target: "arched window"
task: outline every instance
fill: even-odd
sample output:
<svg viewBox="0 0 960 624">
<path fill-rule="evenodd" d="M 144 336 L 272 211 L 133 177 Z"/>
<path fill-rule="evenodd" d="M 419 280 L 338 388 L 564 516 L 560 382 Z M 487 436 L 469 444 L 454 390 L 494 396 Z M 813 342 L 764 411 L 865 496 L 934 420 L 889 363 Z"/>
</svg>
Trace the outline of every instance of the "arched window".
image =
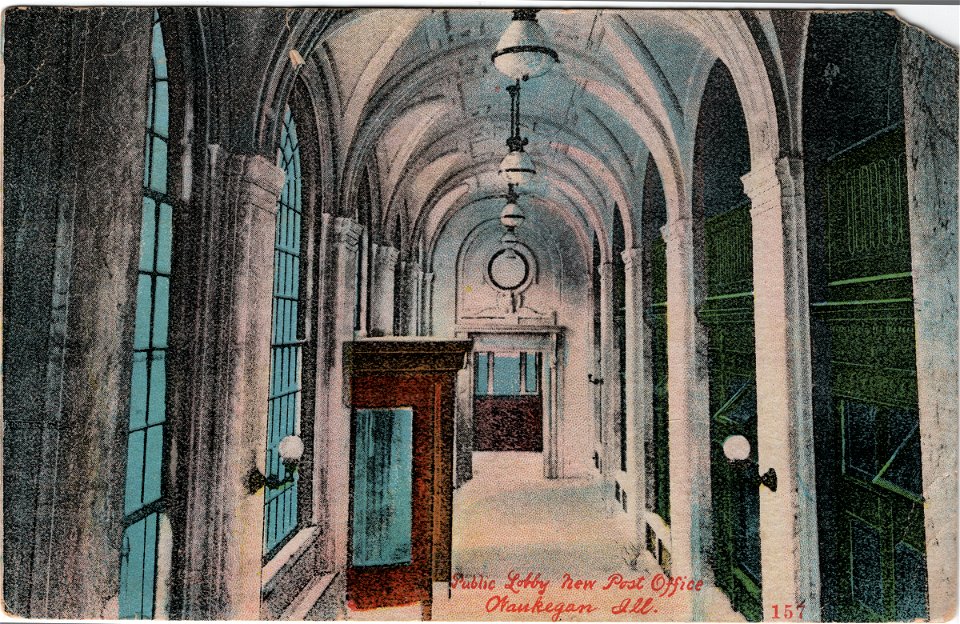
<svg viewBox="0 0 960 624">
<path fill-rule="evenodd" d="M 593 320 L 594 374 L 599 374 L 602 357 L 601 332 L 601 295 L 599 274 L 601 259 L 601 251 L 596 231 L 593 237 L 592 264 L 591 280 L 593 311 Z M 594 398 L 594 416 L 596 448 L 594 454 L 594 465 L 597 470 L 602 470 L 602 455 L 600 451 L 604 442 L 600 396 L 599 390 L 593 392 Z"/>
<path fill-rule="evenodd" d="M 394 287 L 393 334 L 396 336 L 404 335 L 406 326 L 405 312 L 406 308 L 405 302 L 406 288 L 406 283 L 405 264 L 401 253 L 398 257 L 396 268 L 394 274 Z M 402 247 L 402 234 L 400 217 L 398 214 L 395 225 L 395 233 L 394 242 L 399 252 Z"/>
<path fill-rule="evenodd" d="M 615 207 L 614 212 L 613 235 L 613 282 L 612 286 L 613 327 L 618 355 L 619 397 L 617 418 L 619 443 L 620 471 L 627 471 L 626 390 L 627 381 L 625 368 L 626 360 L 626 292 L 625 263 L 622 255 L 625 249 L 625 239 L 624 228 L 620 211 Z"/>
<path fill-rule="evenodd" d="M 694 146 L 693 227 L 698 253 L 702 253 L 705 294 L 696 314 L 706 330 L 710 421 L 712 521 L 715 543 L 730 544 L 726 549 L 718 549 L 712 561 L 717 586 L 729 596 L 732 606 L 749 620 L 763 619 L 759 489 L 744 486 L 742 474 L 718 451 L 729 436 L 742 435 L 750 442 L 752 461 L 757 462 L 758 416 L 757 406 L 752 227 L 749 198 L 745 195 L 741 177 L 750 170 L 750 154 L 746 120 L 732 75 L 722 61 L 717 61 L 709 74 L 699 112 Z"/>
<path fill-rule="evenodd" d="M 119 608 L 120 618 L 150 619 L 154 616 L 158 537 L 164 506 L 164 494 L 162 487 L 165 451 L 166 389 L 166 363 L 172 232 L 172 199 L 168 194 L 168 165 L 169 116 L 167 67 L 159 14 L 154 12 L 152 32 L 152 62 L 146 121 L 142 216 L 133 351 L 133 362 L 127 444 L 127 461 L 124 506 L 124 532 L 121 546 Z"/>
<path fill-rule="evenodd" d="M 670 519 L 669 494 L 669 434 L 667 369 L 667 307 L 666 244 L 659 231 L 666 222 L 666 207 L 662 183 L 656 164 L 651 155 L 648 159 L 643 191 L 643 245 L 644 289 L 643 298 L 646 322 L 650 338 L 650 386 L 652 390 L 652 429 L 645 458 L 648 476 L 647 503 L 648 507 L 669 525 Z M 662 562 L 662 550 L 658 547 L 655 535 L 648 535 L 648 548 Z"/>
<path fill-rule="evenodd" d="M 300 289 L 302 209 L 300 157 L 296 127 L 291 111 L 287 107 L 282 124 L 278 164 L 285 172 L 285 182 L 277 207 L 274 260 L 273 304 L 272 308 L 270 381 L 268 407 L 266 463 L 268 477 L 285 480 L 286 472 L 279 455 L 278 445 L 286 436 L 299 434 L 301 405 L 301 341 L 302 310 Z M 294 534 L 298 524 L 298 473 L 294 473 L 292 481 L 275 488 L 265 488 L 263 550 L 265 555 L 271 556 Z"/>
</svg>

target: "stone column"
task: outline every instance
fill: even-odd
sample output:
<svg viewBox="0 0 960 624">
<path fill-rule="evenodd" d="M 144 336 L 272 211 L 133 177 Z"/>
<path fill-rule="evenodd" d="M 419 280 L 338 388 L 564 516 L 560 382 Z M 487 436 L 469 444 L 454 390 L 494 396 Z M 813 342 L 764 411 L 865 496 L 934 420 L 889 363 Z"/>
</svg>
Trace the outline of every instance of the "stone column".
<svg viewBox="0 0 960 624">
<path fill-rule="evenodd" d="M 144 126 L 150 54 L 151 10 L 134 8 L 93 8 L 80 11 L 29 6 L 5 14 L 4 183 L 3 414 L 3 605 L 11 616 L 50 619 L 116 618 L 123 525 L 128 418 L 142 201 Z"/>
<path fill-rule="evenodd" d="M 422 285 L 424 273 L 419 263 L 413 262 L 408 265 L 409 269 L 408 279 L 405 281 L 408 285 L 407 302 L 407 317 L 406 332 L 410 335 L 419 335 L 421 324 L 421 301 Z"/>
<path fill-rule="evenodd" d="M 398 267 L 398 251 L 390 246 L 373 245 L 374 261 L 373 272 L 370 282 L 371 295 L 369 305 L 371 306 L 370 335 L 375 336 L 382 336 L 393 335 L 394 296 L 402 296 L 402 293 L 395 293 L 395 272 Z"/>
<path fill-rule="evenodd" d="M 957 52 L 913 27 L 905 26 L 900 30 L 904 97 L 907 175 L 909 196 L 911 251 L 913 270 L 917 374 L 930 620 L 949 620 L 956 613 L 957 551 L 958 326 L 958 270 L 957 239 L 958 233 Z"/>
<path fill-rule="evenodd" d="M 652 410 L 651 365 L 649 337 L 644 320 L 642 254 L 640 247 L 622 252 L 625 268 L 626 296 L 626 371 L 627 447 L 628 459 L 627 463 L 629 486 L 632 498 L 632 506 L 627 510 L 635 516 L 637 540 L 642 544 L 645 537 L 646 489 L 646 444 L 652 429 Z"/>
<path fill-rule="evenodd" d="M 562 459 L 559 452 L 559 436 L 561 412 L 560 408 L 558 386 L 558 335 L 554 334 L 551 341 L 552 347 L 548 352 L 542 352 L 541 383 L 541 393 L 545 418 L 543 459 L 544 465 L 544 477 L 552 479 L 562 477 Z"/>
<path fill-rule="evenodd" d="M 757 389 L 759 474 L 773 467 L 778 477 L 777 492 L 760 487 L 760 525 L 762 589 L 765 619 L 773 618 L 772 605 L 804 603 L 812 620 L 820 619 L 820 579 L 816 505 L 811 366 L 803 165 L 800 159 L 784 157 L 743 175 L 744 190 L 751 200 Z"/>
<path fill-rule="evenodd" d="M 613 279 L 613 262 L 604 262 L 597 268 L 600 279 L 601 349 L 602 356 L 600 376 L 603 380 L 600 390 L 601 403 L 601 425 L 604 435 L 602 472 L 606 483 L 604 494 L 609 509 L 613 509 L 614 501 L 613 482 L 616 478 L 620 468 L 618 459 L 619 435 L 616 419 L 619 403 L 619 365 L 613 323 L 612 293 Z"/>
<path fill-rule="evenodd" d="M 339 217 L 334 220 L 335 266 L 331 291 L 333 302 L 333 325 L 329 342 L 331 350 L 328 393 L 328 432 L 329 438 L 327 464 L 329 514 L 333 548 L 333 567 L 342 570 L 347 564 L 348 530 L 349 520 L 350 470 L 349 461 L 351 429 L 350 424 L 350 409 L 345 400 L 344 377 L 342 362 L 343 343 L 353 340 L 356 285 L 357 255 L 360 237 L 363 229 L 361 225 L 345 217 Z"/>
<path fill-rule="evenodd" d="M 317 343 L 315 368 L 317 389 L 314 395 L 314 423 L 313 432 L 314 472 L 312 478 L 312 523 L 325 528 L 329 525 L 329 510 L 326 503 L 329 499 L 325 460 L 331 453 L 332 446 L 340 443 L 329 436 L 330 374 L 333 363 L 331 359 L 332 348 L 330 343 L 334 338 L 334 324 L 330 321 L 336 317 L 336 277 L 337 243 L 335 229 L 335 217 L 329 213 L 322 213 L 314 222 L 318 224 L 317 242 L 320 267 L 317 273 L 315 335 Z"/>
<path fill-rule="evenodd" d="M 420 335 L 427 336 L 433 335 L 433 320 L 432 307 L 434 272 L 425 272 L 423 275 L 422 298 L 421 327 Z"/>
<path fill-rule="evenodd" d="M 354 286 L 354 292 L 359 302 L 359 329 L 354 328 L 360 338 L 371 335 L 372 313 L 370 307 L 372 303 L 370 293 L 373 282 L 371 273 L 373 269 L 371 258 L 374 252 L 374 245 L 371 240 L 369 228 L 360 223 L 361 229 L 358 241 L 358 250 L 356 254 L 357 273 L 359 274 L 359 286 Z M 336 357 L 340 357 L 339 352 Z M 359 293 L 356 292 L 359 287 Z"/>
<path fill-rule="evenodd" d="M 669 468 L 670 488 L 672 574 L 690 576 L 712 582 L 712 573 L 707 557 L 712 541 L 712 511 L 710 473 L 710 443 L 708 378 L 706 333 L 697 318 L 697 307 L 703 296 L 695 261 L 692 220 L 674 219 L 661 229 L 666 245 L 668 304 L 668 406 L 670 421 L 669 435 L 670 457 Z M 690 619 L 704 619 L 696 594 Z"/>
<path fill-rule="evenodd" d="M 457 373 L 456 388 L 455 453 L 455 487 L 459 487 L 464 483 L 472 478 L 473 426 L 473 392 L 474 356 L 471 352 L 467 358 L 466 367 Z"/>
<path fill-rule="evenodd" d="M 550 385 L 550 393 L 552 405 L 553 430 L 552 434 L 552 444 L 555 449 L 555 458 L 553 463 L 556 467 L 555 474 L 558 479 L 566 476 L 566 450 L 559 445 L 559 432 L 565 427 L 565 405 L 564 401 L 565 391 L 566 368 L 569 353 L 562 328 L 553 337 L 552 343 L 553 347 L 553 353 L 550 359 L 551 364 Z"/>
<path fill-rule="evenodd" d="M 393 329 L 393 334 L 402 336 L 408 334 L 409 309 L 410 263 L 400 260 L 395 264 L 394 295 L 394 299 L 391 320 L 391 326 Z"/>
<path fill-rule="evenodd" d="M 168 419 L 171 423 L 173 475 L 171 499 L 184 502 L 172 512 L 175 543 L 181 544 L 175 561 L 172 614 L 184 619 L 251 619 L 259 617 L 262 556 L 263 488 L 251 493 L 246 486 L 251 473 L 265 469 L 273 277 L 273 250 L 277 202 L 285 174 L 266 157 L 231 154 L 216 144 L 207 148 L 206 179 L 191 211 L 204 214 L 204 222 L 219 224 L 201 236 L 189 236 L 174 242 L 174 251 L 192 259 L 197 272 L 175 271 L 171 279 L 171 338 L 168 359 L 180 365 L 168 368 Z"/>
</svg>

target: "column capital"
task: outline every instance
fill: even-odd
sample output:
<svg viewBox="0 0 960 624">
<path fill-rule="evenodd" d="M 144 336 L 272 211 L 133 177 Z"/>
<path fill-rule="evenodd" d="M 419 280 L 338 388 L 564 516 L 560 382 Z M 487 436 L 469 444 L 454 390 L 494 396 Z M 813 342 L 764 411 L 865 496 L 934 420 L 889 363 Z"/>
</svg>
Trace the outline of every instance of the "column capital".
<svg viewBox="0 0 960 624">
<path fill-rule="evenodd" d="M 349 218 L 345 217 L 337 217 L 334 222 L 334 233 L 337 246 L 345 246 L 349 251 L 354 251 L 358 248 L 360 236 L 363 230 L 363 226 Z"/>
<path fill-rule="evenodd" d="M 277 212 L 277 202 L 286 179 L 286 174 L 282 169 L 269 160 L 261 156 L 237 156 L 232 159 L 239 167 L 240 178 L 249 196 L 250 203 L 258 208 L 265 210 L 273 214 Z"/>
<path fill-rule="evenodd" d="M 778 159 L 776 167 L 782 190 L 784 197 L 804 194 L 804 162 L 802 158 L 797 156 L 785 156 Z"/>
<path fill-rule="evenodd" d="M 784 156 L 760 165 L 741 177 L 744 189 L 752 203 L 751 216 L 755 218 L 765 213 L 779 203 L 783 205 L 788 203 L 781 200 L 798 196 L 803 194 L 803 162 L 801 158 L 793 156 Z"/>
<path fill-rule="evenodd" d="M 641 252 L 641 248 L 635 246 L 635 248 L 624 250 L 621 254 L 626 270 L 630 270 L 634 267 L 635 263 L 639 263 L 642 257 Z"/>
<path fill-rule="evenodd" d="M 606 280 L 611 280 L 613 273 L 613 263 L 610 261 L 603 261 L 597 268 L 597 272 L 600 277 L 602 283 Z"/>
<path fill-rule="evenodd" d="M 681 248 L 692 244 L 692 220 L 689 218 L 682 218 L 669 221 L 660 229 L 661 236 L 669 249 L 678 244 Z"/>
<path fill-rule="evenodd" d="M 226 184 L 223 188 L 229 202 L 233 198 L 238 200 L 238 205 L 262 210 L 272 215 L 276 215 L 277 203 L 285 181 L 285 172 L 268 159 L 258 155 L 232 154 L 217 144 L 208 144 L 207 148 L 212 170 L 222 172 Z"/>
<path fill-rule="evenodd" d="M 382 269 L 390 271 L 394 270 L 397 264 L 397 260 L 399 256 L 399 251 L 392 247 L 387 246 L 375 245 L 374 261 L 378 269 Z"/>
<path fill-rule="evenodd" d="M 779 194 L 779 179 L 776 168 L 776 162 L 771 160 L 766 162 L 757 164 L 748 172 L 741 177 L 741 181 L 743 185 L 744 191 L 754 205 L 763 200 L 775 191 Z"/>
</svg>

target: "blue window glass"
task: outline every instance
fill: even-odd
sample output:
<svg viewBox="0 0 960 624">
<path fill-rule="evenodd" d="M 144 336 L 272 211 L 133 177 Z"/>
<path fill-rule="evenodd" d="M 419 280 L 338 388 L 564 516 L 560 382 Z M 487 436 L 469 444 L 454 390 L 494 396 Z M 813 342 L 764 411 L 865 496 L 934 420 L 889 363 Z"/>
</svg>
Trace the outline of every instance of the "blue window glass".
<svg viewBox="0 0 960 624">
<path fill-rule="evenodd" d="M 154 616 L 158 530 L 163 509 L 164 424 L 166 419 L 166 352 L 167 346 L 170 261 L 172 237 L 172 198 L 167 195 L 167 150 L 169 109 L 166 60 L 159 15 L 153 12 L 151 79 L 146 118 L 142 217 L 140 237 L 139 272 L 135 295 L 136 306 L 127 447 L 126 479 L 124 500 L 125 528 L 121 544 L 119 611 L 120 618 L 148 619 Z"/>
<path fill-rule="evenodd" d="M 538 365 L 539 353 L 523 353 L 525 360 L 525 393 L 536 394 L 538 391 L 538 380 L 539 369 Z"/>
<path fill-rule="evenodd" d="M 302 220 L 300 159 L 296 127 L 289 108 L 285 111 L 281 134 L 278 165 L 285 171 L 285 183 L 278 202 L 275 238 L 271 341 L 271 359 L 266 448 L 267 476 L 283 481 L 286 475 L 278 450 L 281 439 L 298 432 L 301 406 L 301 342 L 298 337 L 300 310 L 301 226 Z M 263 551 L 268 556 L 276 552 L 295 531 L 298 523 L 298 474 L 293 481 L 276 488 L 266 487 L 265 492 Z"/>
<path fill-rule="evenodd" d="M 488 353 L 484 352 L 475 354 L 475 394 L 479 396 L 484 396 L 488 394 Z"/>
<path fill-rule="evenodd" d="M 493 394 L 503 396 L 520 395 L 520 354 L 507 355 L 497 354 L 494 358 Z"/>
</svg>

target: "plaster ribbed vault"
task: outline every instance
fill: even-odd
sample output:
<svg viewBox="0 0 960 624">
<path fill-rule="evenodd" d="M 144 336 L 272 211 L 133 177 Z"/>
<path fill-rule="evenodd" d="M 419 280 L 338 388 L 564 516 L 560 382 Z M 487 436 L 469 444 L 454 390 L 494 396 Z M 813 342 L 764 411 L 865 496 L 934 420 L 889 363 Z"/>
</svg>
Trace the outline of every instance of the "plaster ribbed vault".
<svg viewBox="0 0 960 624">
<path fill-rule="evenodd" d="M 608 260 L 613 212 L 619 210 L 626 228 L 626 245 L 633 248 L 639 219 L 640 182 L 648 155 L 652 155 L 665 185 L 671 219 L 684 218 L 680 207 L 689 193 L 694 122 L 707 73 L 717 58 L 730 62 L 748 120 L 752 159 L 759 164 L 772 163 L 782 150 L 779 138 L 791 132 L 778 127 L 774 94 L 784 90 L 783 64 L 771 19 L 746 14 L 715 12 L 542 10 L 538 18 L 562 60 L 550 73 L 522 84 L 522 133 L 531 140 L 528 149 L 541 173 L 525 191 L 524 201 L 570 213 L 562 218 L 585 240 L 597 232 L 604 258 Z M 358 181 L 364 168 L 376 166 L 379 199 L 371 220 L 371 238 L 408 250 L 423 247 L 429 260 L 451 215 L 481 198 L 501 195 L 506 187 L 495 173 L 509 130 L 509 100 L 504 88 L 510 81 L 494 68 L 488 57 L 511 18 L 510 10 L 422 10 L 363 10 L 350 13 L 333 26 L 322 44 L 307 51 L 307 65 L 315 65 L 331 86 L 328 96 L 335 114 L 338 190 L 345 215 L 355 210 Z M 407 226 L 404 241 L 395 241 L 392 224 L 398 219 Z M 496 218 L 498 202 L 489 202 L 477 219 Z"/>
</svg>

